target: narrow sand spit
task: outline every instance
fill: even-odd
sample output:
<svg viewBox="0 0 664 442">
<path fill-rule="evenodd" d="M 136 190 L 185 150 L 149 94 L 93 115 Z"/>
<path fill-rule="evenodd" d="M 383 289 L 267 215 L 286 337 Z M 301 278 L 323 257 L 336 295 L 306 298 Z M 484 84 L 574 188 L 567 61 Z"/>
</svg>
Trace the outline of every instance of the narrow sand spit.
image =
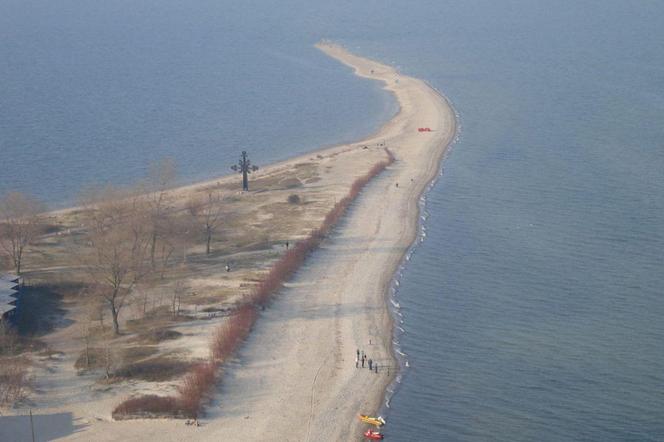
<svg viewBox="0 0 664 442">
<path fill-rule="evenodd" d="M 187 426 L 178 420 L 96 421 L 80 422 L 81 426 L 66 440 L 125 441 L 241 440 L 264 441 L 349 440 L 360 439 L 364 427 L 357 419 L 357 413 L 374 413 L 380 406 L 384 391 L 396 371 L 391 352 L 392 323 L 386 301 L 388 285 L 404 254 L 416 237 L 419 198 L 429 182 L 436 176 L 442 156 L 455 135 L 455 115 L 445 99 L 423 81 L 400 74 L 391 67 L 351 54 L 340 46 L 321 43 L 317 47 L 328 55 L 353 68 L 358 76 L 382 81 L 398 100 L 400 112 L 375 135 L 360 142 L 373 146 L 383 142 L 396 155 L 396 162 L 367 186 L 336 231 L 308 261 L 304 267 L 261 316 L 248 341 L 242 348 L 236 362 L 228 365 L 222 384 L 200 427 Z M 380 365 L 378 374 L 354 366 L 356 349 L 360 349 Z M 432 132 L 419 132 L 418 127 L 430 127 Z"/>
</svg>

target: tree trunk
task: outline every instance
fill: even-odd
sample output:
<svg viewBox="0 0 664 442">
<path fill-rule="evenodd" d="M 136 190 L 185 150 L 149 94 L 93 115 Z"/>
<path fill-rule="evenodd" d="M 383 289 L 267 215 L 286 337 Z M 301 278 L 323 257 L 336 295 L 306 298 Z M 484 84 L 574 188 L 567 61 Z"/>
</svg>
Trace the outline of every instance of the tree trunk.
<svg viewBox="0 0 664 442">
<path fill-rule="evenodd" d="M 210 247 L 211 242 L 212 234 L 210 230 L 207 231 L 206 246 L 206 254 L 209 255 L 211 250 L 211 245 Z"/>
<path fill-rule="evenodd" d="M 85 345 L 86 345 L 85 349 L 86 369 L 89 369 L 90 362 L 89 353 L 89 338 L 90 340 L 89 332 L 87 333 L 85 337 Z"/>
<path fill-rule="evenodd" d="M 16 248 L 15 255 L 15 260 L 14 258 L 17 275 L 20 275 L 21 272 L 22 256 L 24 249 L 24 247 L 20 245 L 19 244 Z"/>
<path fill-rule="evenodd" d="M 105 349 L 105 367 L 106 379 L 110 379 L 111 373 L 111 363 L 112 365 L 110 349 L 111 348 L 107 347 Z"/>
<path fill-rule="evenodd" d="M 18 250 L 13 258 L 17 275 L 20 275 L 21 269 L 21 265 L 22 253 L 19 251 Z"/>
<path fill-rule="evenodd" d="M 119 324 L 118 319 L 118 312 L 113 302 L 110 302 L 110 304 L 112 315 L 114 333 L 116 336 L 120 334 Z"/>
<path fill-rule="evenodd" d="M 156 232 L 153 232 L 151 240 L 151 252 L 150 257 L 151 255 L 151 261 L 152 269 L 154 270 L 156 266 L 155 261 L 155 252 L 157 236 Z"/>
</svg>

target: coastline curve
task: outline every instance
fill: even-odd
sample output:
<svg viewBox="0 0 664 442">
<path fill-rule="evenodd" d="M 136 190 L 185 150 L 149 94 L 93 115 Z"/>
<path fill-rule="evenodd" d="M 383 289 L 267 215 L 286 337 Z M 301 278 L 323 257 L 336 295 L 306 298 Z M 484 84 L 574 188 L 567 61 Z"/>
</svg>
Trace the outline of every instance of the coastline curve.
<svg viewBox="0 0 664 442">
<path fill-rule="evenodd" d="M 224 366 L 224 381 L 216 393 L 214 403 L 195 436 L 198 440 L 352 440 L 360 436 L 365 426 L 356 418 L 358 413 L 372 413 L 379 410 L 385 399 L 386 390 L 395 377 L 393 341 L 394 321 L 389 306 L 389 292 L 399 268 L 416 241 L 420 227 L 421 198 L 440 173 L 443 158 L 457 134 L 457 119 L 449 101 L 425 81 L 401 74 L 393 67 L 353 54 L 339 45 L 319 43 L 317 47 L 329 56 L 352 68 L 356 75 L 385 83 L 383 88 L 396 97 L 400 109 L 378 132 L 356 142 L 320 150 L 321 174 L 332 189 L 328 195 L 345 195 L 352 182 L 365 173 L 386 146 L 394 153 L 397 160 L 364 188 L 339 225 L 264 311 L 235 360 Z M 142 440 L 185 440 L 192 437 L 192 429 L 172 421 L 113 421 L 99 419 L 81 432 L 70 435 L 69 440 L 131 440 L 140 434 Z M 380 365 L 375 373 L 356 367 L 352 360 L 360 349 Z M 285 162 L 262 168 L 262 175 L 285 169 Z M 202 189 L 212 181 L 173 190 L 180 194 L 197 187 Z M 291 165 L 311 157 L 311 153 L 289 160 Z"/>
</svg>

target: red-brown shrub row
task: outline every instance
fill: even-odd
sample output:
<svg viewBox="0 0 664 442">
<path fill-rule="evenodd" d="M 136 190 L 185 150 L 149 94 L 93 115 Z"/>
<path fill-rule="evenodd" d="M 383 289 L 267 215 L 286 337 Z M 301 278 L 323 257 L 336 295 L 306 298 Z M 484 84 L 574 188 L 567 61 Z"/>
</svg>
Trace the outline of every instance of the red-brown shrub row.
<svg viewBox="0 0 664 442">
<path fill-rule="evenodd" d="M 206 400 L 207 393 L 212 389 L 216 382 L 216 376 L 218 365 L 216 362 L 211 360 L 210 362 L 200 364 L 195 366 L 185 377 L 183 383 L 178 390 L 179 394 L 176 400 L 178 405 L 180 414 L 186 417 L 197 418 Z"/>
<path fill-rule="evenodd" d="M 232 354 L 249 333 L 256 319 L 256 311 L 253 305 L 244 305 L 232 316 L 216 329 L 210 344 L 211 356 L 210 361 L 194 366 L 184 378 L 176 396 L 163 397 L 151 395 L 130 399 L 123 402 L 113 411 L 113 418 L 119 419 L 171 417 L 186 418 L 197 418 L 205 403 L 206 395 L 217 382 L 217 372 L 220 364 Z"/>
<path fill-rule="evenodd" d="M 283 284 L 290 279 L 303 263 L 309 253 L 316 249 L 345 213 L 350 205 L 369 181 L 384 170 L 395 161 L 394 155 L 386 147 L 387 159 L 374 165 L 367 174 L 355 180 L 351 187 L 347 196 L 338 201 L 325 217 L 319 229 L 312 231 L 308 237 L 298 242 L 281 256 L 257 285 L 250 296 L 253 305 L 249 304 L 243 306 L 223 324 L 215 330 L 210 346 L 211 358 L 209 362 L 197 365 L 186 375 L 177 397 L 162 397 L 150 395 L 127 400 L 120 404 L 113 412 L 113 417 L 117 419 L 170 416 L 175 417 L 197 418 L 207 399 L 207 395 L 217 382 L 216 374 L 219 366 L 233 354 L 249 333 L 257 318 L 256 307 L 265 305 L 271 296 L 282 288 Z"/>
<path fill-rule="evenodd" d="M 256 319 L 256 311 L 254 307 L 250 305 L 244 305 L 232 316 L 215 330 L 210 347 L 212 360 L 222 362 L 232 355 L 235 350 L 239 345 L 248 335 Z"/>
<path fill-rule="evenodd" d="M 298 242 L 289 250 L 282 255 L 257 285 L 253 291 L 251 298 L 256 305 L 265 305 L 272 294 L 279 290 L 285 282 L 289 280 L 302 264 L 309 253 L 316 249 L 324 238 L 340 220 L 352 202 L 371 179 L 375 177 L 393 163 L 395 158 L 391 151 L 386 148 L 388 159 L 375 164 L 368 173 L 354 181 L 347 196 L 338 201 L 326 215 L 319 229 L 312 231 L 308 237 Z"/>
<path fill-rule="evenodd" d="M 178 389 L 178 396 L 166 396 L 146 395 L 126 400 L 116 407 L 111 415 L 117 420 L 141 418 L 159 418 L 166 417 L 189 418 L 197 418 L 205 402 L 206 394 L 216 382 L 216 376 L 218 365 L 211 361 L 194 366 L 184 378 L 182 385 Z"/>
</svg>

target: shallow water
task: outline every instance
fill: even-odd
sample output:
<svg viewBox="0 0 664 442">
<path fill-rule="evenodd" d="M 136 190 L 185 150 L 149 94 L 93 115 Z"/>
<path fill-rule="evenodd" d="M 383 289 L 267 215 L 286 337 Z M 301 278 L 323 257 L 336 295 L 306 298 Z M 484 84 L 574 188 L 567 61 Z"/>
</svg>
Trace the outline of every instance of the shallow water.
<svg viewBox="0 0 664 442">
<path fill-rule="evenodd" d="M 449 96 L 460 115 L 461 137 L 444 163 L 444 173 L 427 197 L 426 239 L 413 251 L 396 294 L 403 320 L 398 338 L 410 366 L 391 402 L 385 431 L 390 440 L 664 440 L 664 190 L 664 54 L 661 50 L 664 4 L 653 2 L 504 0 L 323 3 L 285 0 L 278 9 L 265 0 L 242 3 L 114 0 L 100 4 L 69 0 L 61 2 L 0 0 L 0 59 L 12 61 L 0 65 L 0 149 L 11 156 L 14 166 L 0 176 L 0 190 L 19 183 L 58 203 L 74 197 L 77 187 L 96 179 L 128 182 L 141 175 L 153 157 L 176 156 L 185 181 L 223 173 L 241 149 L 248 149 L 258 164 L 372 132 L 395 111 L 393 102 L 372 83 L 354 78 L 350 72 L 310 47 L 320 38 L 330 37 L 361 53 L 402 67 L 403 72 L 426 79 Z"/>
</svg>

